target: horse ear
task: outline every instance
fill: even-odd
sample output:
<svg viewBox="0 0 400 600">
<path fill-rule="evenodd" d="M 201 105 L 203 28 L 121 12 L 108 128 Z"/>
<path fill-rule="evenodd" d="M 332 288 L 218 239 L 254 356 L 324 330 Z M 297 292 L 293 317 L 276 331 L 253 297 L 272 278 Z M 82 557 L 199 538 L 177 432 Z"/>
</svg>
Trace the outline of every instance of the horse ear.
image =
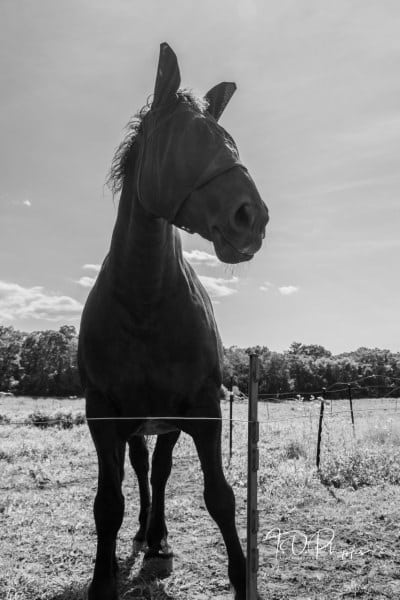
<svg viewBox="0 0 400 600">
<path fill-rule="evenodd" d="M 213 87 L 213 88 L 208 91 L 205 97 L 209 104 L 208 111 L 214 118 L 218 121 L 224 110 L 231 98 L 236 89 L 236 84 L 231 82 L 223 82 Z"/>
<path fill-rule="evenodd" d="M 153 106 L 158 106 L 172 99 L 172 98 L 178 90 L 181 81 L 179 68 L 176 55 L 168 44 L 164 42 L 160 46 L 160 52 L 154 94 Z"/>
</svg>

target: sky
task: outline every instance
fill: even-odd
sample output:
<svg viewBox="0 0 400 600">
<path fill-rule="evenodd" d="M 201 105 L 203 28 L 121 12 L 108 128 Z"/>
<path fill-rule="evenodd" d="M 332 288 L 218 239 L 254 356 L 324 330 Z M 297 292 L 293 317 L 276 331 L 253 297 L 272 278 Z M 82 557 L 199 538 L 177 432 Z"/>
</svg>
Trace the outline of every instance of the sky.
<svg viewBox="0 0 400 600">
<path fill-rule="evenodd" d="M 249 264 L 232 267 L 218 263 L 211 244 L 196 235 L 182 234 L 185 252 L 210 294 L 224 346 L 264 345 L 279 352 L 288 348 L 293 341 L 322 345 L 336 354 L 365 346 L 400 351 L 400 164 L 400 6 L 397 0 L 217 0 L 194 2 L 150 0 L 141 3 L 130 0 L 2 0 L 0 7 L 0 313 L 0 323 L 22 330 L 57 329 L 65 323 L 78 327 L 82 307 L 109 245 L 118 205 L 104 185 L 114 151 L 122 137 L 125 124 L 153 91 L 160 43 L 167 41 L 178 55 L 183 85 L 202 93 L 221 81 L 235 81 L 238 88 L 220 122 L 238 143 L 240 154 L 271 214 L 264 246 Z"/>
</svg>

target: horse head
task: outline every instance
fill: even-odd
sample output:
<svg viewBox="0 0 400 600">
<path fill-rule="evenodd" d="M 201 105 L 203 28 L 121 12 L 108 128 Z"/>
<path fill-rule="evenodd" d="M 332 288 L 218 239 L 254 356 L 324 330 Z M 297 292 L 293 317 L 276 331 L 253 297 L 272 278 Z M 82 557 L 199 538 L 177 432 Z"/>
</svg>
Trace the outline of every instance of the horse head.
<svg viewBox="0 0 400 600">
<path fill-rule="evenodd" d="M 212 88 L 201 101 L 191 101 L 191 95 L 179 89 L 181 79 L 176 55 L 168 45 L 164 42 L 161 46 L 152 108 L 143 119 L 141 152 L 137 182 L 138 197 L 144 208 L 155 216 L 163 218 L 180 228 L 200 235 L 213 243 L 217 256 L 221 261 L 233 264 L 251 259 L 261 246 L 268 220 L 268 212 L 246 167 L 241 163 L 236 145 L 231 136 L 219 125 L 218 121 L 236 88 L 235 84 L 223 82 Z"/>
</svg>

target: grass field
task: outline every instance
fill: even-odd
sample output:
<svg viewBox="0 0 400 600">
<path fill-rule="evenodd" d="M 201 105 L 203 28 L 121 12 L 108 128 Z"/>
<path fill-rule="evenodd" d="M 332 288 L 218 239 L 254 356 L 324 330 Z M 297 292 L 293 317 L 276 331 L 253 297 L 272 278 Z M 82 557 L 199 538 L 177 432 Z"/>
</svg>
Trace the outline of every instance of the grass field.
<svg viewBox="0 0 400 600">
<path fill-rule="evenodd" d="M 395 400 L 355 400 L 355 438 L 352 431 L 347 401 L 337 401 L 325 407 L 320 474 L 314 469 L 319 410 L 318 403 L 300 403 L 260 404 L 259 541 L 260 554 L 259 591 L 265 599 L 305 599 L 400 598 L 400 415 Z M 86 425 L 75 425 L 69 429 L 13 424 L 25 420 L 29 414 L 39 410 L 46 415 L 71 412 L 73 417 L 83 411 L 83 400 L 35 400 L 28 398 L 0 398 L 0 598 L 6 600 L 82 600 L 92 573 L 95 544 L 95 533 L 92 509 L 97 479 L 96 456 Z M 202 493 L 202 477 L 191 440 L 183 434 L 174 453 L 174 468 L 167 489 L 167 518 L 170 540 L 175 552 L 173 575 L 164 581 L 146 581 L 138 577 L 141 559 L 131 557 L 131 539 L 137 528 L 138 490 L 131 470 L 127 465 L 124 487 L 126 510 L 118 541 L 121 599 L 172 600 L 201 600 L 230 598 L 225 550 L 219 532 L 205 509 Z M 224 422 L 223 454 L 227 477 L 236 493 L 238 527 L 244 546 L 246 537 L 246 494 L 247 450 L 246 405 L 238 402 L 234 407 L 233 459 L 228 467 L 228 422 Z M 223 402 L 223 416 L 228 417 L 228 404 Z"/>
</svg>

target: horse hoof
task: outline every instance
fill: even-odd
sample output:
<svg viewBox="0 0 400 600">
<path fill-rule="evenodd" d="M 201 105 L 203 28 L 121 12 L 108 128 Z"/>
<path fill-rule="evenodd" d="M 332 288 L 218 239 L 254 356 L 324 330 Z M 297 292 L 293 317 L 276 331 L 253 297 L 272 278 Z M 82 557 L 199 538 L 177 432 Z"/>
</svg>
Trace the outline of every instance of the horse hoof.
<svg viewBox="0 0 400 600">
<path fill-rule="evenodd" d="M 171 553 L 171 556 L 154 556 L 147 558 L 143 559 L 142 567 L 141 571 L 145 576 L 153 578 L 162 579 L 169 577 L 172 573 L 173 569 L 173 557 Z"/>
<path fill-rule="evenodd" d="M 171 575 L 173 568 L 173 553 L 165 538 L 163 538 L 160 544 L 160 547 L 156 549 L 149 548 L 145 554 L 142 566 L 142 571 L 148 576 L 155 577 L 160 579 L 168 577 Z"/>
</svg>

